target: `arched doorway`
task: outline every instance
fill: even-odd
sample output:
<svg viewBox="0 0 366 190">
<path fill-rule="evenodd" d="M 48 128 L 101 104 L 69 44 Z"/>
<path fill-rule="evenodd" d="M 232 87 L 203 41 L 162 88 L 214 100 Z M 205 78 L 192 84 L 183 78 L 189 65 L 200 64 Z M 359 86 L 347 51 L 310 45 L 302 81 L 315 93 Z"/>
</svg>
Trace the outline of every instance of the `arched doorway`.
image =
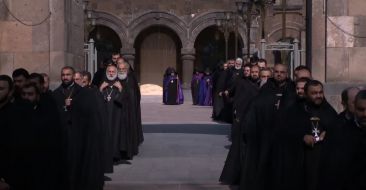
<svg viewBox="0 0 366 190">
<path fill-rule="evenodd" d="M 109 27 L 101 25 L 96 25 L 93 30 L 89 33 L 89 37 L 88 40 L 92 38 L 95 42 L 95 46 L 97 50 L 97 61 L 100 65 L 104 60 L 109 59 L 110 59 L 113 52 L 115 52 L 119 53 L 122 46 L 120 39 L 117 33 Z"/>
<path fill-rule="evenodd" d="M 274 63 L 280 63 L 288 65 L 290 65 L 290 67 L 293 60 L 293 51 L 289 50 L 275 50 L 271 53 L 273 53 Z M 286 37 L 286 38 L 278 40 L 277 43 L 290 44 L 294 44 L 294 38 L 290 37 Z"/>
<path fill-rule="evenodd" d="M 162 81 L 164 72 L 167 67 L 175 67 L 180 77 L 182 73 L 181 65 L 180 52 L 182 45 L 178 37 L 175 32 L 168 28 L 163 26 L 154 26 L 146 29 L 139 34 L 135 42 L 134 46 L 136 50 L 136 56 L 135 69 L 138 75 L 139 80 L 141 84 L 152 84 L 162 86 Z"/>
<path fill-rule="evenodd" d="M 220 31 L 217 26 L 211 26 L 204 29 L 197 37 L 195 42 L 196 58 L 195 62 L 194 67 L 202 71 L 208 68 L 212 71 L 221 63 L 225 62 L 225 38 L 223 32 Z M 235 59 L 235 33 L 231 32 L 229 36 L 228 43 L 228 59 Z M 238 57 L 242 57 L 242 52 L 240 51 L 243 47 L 243 44 L 239 34 L 237 40 L 238 45 L 237 54 Z"/>
</svg>

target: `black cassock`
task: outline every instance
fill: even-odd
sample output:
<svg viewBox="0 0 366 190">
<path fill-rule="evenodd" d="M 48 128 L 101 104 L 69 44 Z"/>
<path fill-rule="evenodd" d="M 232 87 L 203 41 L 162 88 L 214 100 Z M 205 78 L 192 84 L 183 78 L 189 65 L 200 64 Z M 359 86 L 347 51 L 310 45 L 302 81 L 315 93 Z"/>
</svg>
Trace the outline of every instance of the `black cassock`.
<svg viewBox="0 0 366 190">
<path fill-rule="evenodd" d="M 22 190 L 30 190 L 35 189 L 33 180 L 31 175 L 33 174 L 34 164 L 32 159 L 34 154 L 35 141 L 34 126 L 31 119 L 32 111 L 32 107 L 28 104 L 19 99 L 13 103 L 9 102 L 0 109 L 0 155 L 0 177 L 3 178 L 10 185 L 11 189 Z"/>
<path fill-rule="evenodd" d="M 54 91 L 53 95 L 56 101 L 57 106 L 61 121 L 61 126 L 63 131 L 64 153 L 66 161 L 65 169 L 66 175 L 65 185 L 64 189 L 79 190 L 99 190 L 103 188 L 103 160 L 102 156 L 103 148 L 103 136 L 102 109 L 100 109 L 99 100 L 100 100 L 98 91 L 94 89 L 83 88 L 76 84 L 73 84 L 70 88 L 66 89 L 61 86 Z M 70 107 L 65 108 L 65 99 L 70 96 L 72 100 Z"/>
<path fill-rule="evenodd" d="M 243 122 L 246 114 L 249 108 L 251 102 L 256 96 L 258 92 L 258 87 L 251 83 L 248 79 L 242 78 L 243 79 L 238 79 L 235 86 L 230 93 L 233 97 L 234 116 L 234 120 L 232 126 L 232 144 L 231 146 L 225 162 L 225 165 L 221 174 L 220 179 L 221 182 L 226 184 L 235 185 L 239 184 L 241 171 L 242 161 L 244 153 L 243 132 Z"/>
<path fill-rule="evenodd" d="M 278 156 L 276 165 L 279 172 L 278 184 L 277 189 L 289 190 L 294 189 L 304 189 L 309 190 L 316 189 L 320 178 L 321 154 L 327 149 L 324 145 L 328 140 L 328 136 L 333 133 L 337 120 L 337 113 L 326 100 L 318 107 L 300 100 L 287 111 L 285 124 L 279 133 L 279 149 L 277 149 Z M 305 135 L 319 136 L 324 130 L 326 133 L 325 139 L 316 143 L 313 148 L 305 145 L 304 140 Z M 316 121 L 316 117 L 321 120 Z"/>
<path fill-rule="evenodd" d="M 105 123 L 103 132 L 104 132 L 103 146 L 104 150 L 103 149 L 104 157 L 104 173 L 113 173 L 113 160 L 119 157 L 121 148 L 121 146 L 124 147 L 127 145 L 120 143 L 124 143 L 125 135 L 121 136 L 121 132 L 125 130 L 127 124 L 121 123 L 120 117 L 122 116 L 122 105 L 116 103 L 115 101 L 123 95 L 116 87 L 112 86 L 107 86 L 109 87 L 104 88 L 101 94 L 101 98 L 103 102 L 103 109 L 105 110 L 104 119 L 105 117 L 104 123 Z"/>
<path fill-rule="evenodd" d="M 344 118 L 340 118 L 335 132 L 328 135 L 328 141 L 323 145 L 327 148 L 322 155 L 322 160 L 320 168 L 320 179 L 318 189 L 347 190 L 361 190 L 366 189 L 366 129 L 358 126 L 356 120 L 349 120 L 344 122 Z"/>
<path fill-rule="evenodd" d="M 138 154 L 138 147 L 143 141 L 143 135 L 141 121 L 141 115 L 140 102 L 141 96 L 139 87 L 133 75 L 129 75 L 126 79 L 121 81 L 123 88 L 123 96 L 122 96 L 116 100 L 116 103 L 123 106 L 122 117 L 120 118 L 121 122 L 125 125 L 125 130 L 123 132 L 126 137 L 124 140 L 125 145 L 123 149 L 124 154 L 119 158 L 126 159 L 131 159 Z"/>
<path fill-rule="evenodd" d="M 35 140 L 34 153 L 32 157 L 33 167 L 32 181 L 33 181 L 35 189 L 49 190 L 50 189 L 61 189 L 60 184 L 60 179 L 63 177 L 62 172 L 63 163 L 62 156 L 62 132 L 61 125 L 56 103 L 53 98 L 51 93 L 45 93 L 41 95 L 40 100 L 34 108 L 31 115 L 32 120 L 34 128 Z"/>
<path fill-rule="evenodd" d="M 130 73 L 127 78 L 127 93 L 129 93 L 129 100 L 131 103 L 132 107 L 130 108 L 131 112 L 130 111 L 131 116 L 132 124 L 137 130 L 138 139 L 138 143 L 141 144 L 144 140 L 142 125 L 141 116 L 141 105 L 140 107 L 141 96 L 140 89 L 136 78 L 135 73 L 130 71 Z"/>
<path fill-rule="evenodd" d="M 257 97 L 253 102 L 246 116 L 243 125 L 245 149 L 242 172 L 240 184 L 240 189 L 251 190 L 262 190 L 273 189 L 277 180 L 276 175 L 275 158 L 277 157 L 278 139 L 277 139 L 280 126 L 283 125 L 284 112 L 293 104 L 296 99 L 295 87 L 292 81 L 288 80 L 284 86 L 280 87 L 275 83 L 274 79 L 271 78 L 261 89 Z"/>
<path fill-rule="evenodd" d="M 225 96 L 226 95 L 219 96 L 219 93 L 224 91 L 228 89 L 228 87 L 231 75 L 229 70 L 221 70 L 218 75 L 216 86 L 215 84 L 216 91 L 213 92 L 214 103 L 213 106 L 213 117 L 215 120 L 224 121 L 231 123 L 232 121 L 232 104 L 231 106 L 230 98 Z"/>
<path fill-rule="evenodd" d="M 191 86 L 191 92 L 193 105 L 197 105 L 199 101 L 199 95 L 200 81 L 202 77 L 200 74 L 193 74 L 194 76 L 192 77 Z"/>
<path fill-rule="evenodd" d="M 244 73 L 243 69 L 237 69 L 233 68 L 229 70 L 230 76 L 230 78 L 228 83 L 229 89 L 231 86 L 235 86 L 237 82 L 237 80 L 239 80 L 243 78 L 244 77 Z"/>
</svg>

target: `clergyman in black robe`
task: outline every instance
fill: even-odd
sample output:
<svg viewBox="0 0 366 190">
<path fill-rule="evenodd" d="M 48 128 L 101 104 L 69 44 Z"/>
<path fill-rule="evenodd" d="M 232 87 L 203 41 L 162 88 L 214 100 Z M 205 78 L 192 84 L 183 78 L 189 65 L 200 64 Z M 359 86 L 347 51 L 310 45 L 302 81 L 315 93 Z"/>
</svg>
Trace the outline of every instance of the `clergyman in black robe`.
<svg viewBox="0 0 366 190">
<path fill-rule="evenodd" d="M 103 105 L 105 112 L 104 119 L 104 137 L 103 141 L 104 153 L 104 173 L 113 173 L 113 162 L 119 154 L 120 148 L 120 142 L 126 138 L 125 136 L 120 136 L 120 132 L 126 127 L 124 123 L 121 123 L 120 117 L 122 112 L 122 106 L 115 102 L 122 94 L 122 87 L 121 83 L 117 79 L 117 67 L 112 64 L 107 66 L 106 70 L 106 74 L 105 78 L 99 88 L 101 99 L 103 99 Z"/>
<path fill-rule="evenodd" d="M 235 62 L 235 66 L 233 68 L 229 69 L 230 73 L 230 80 L 228 85 L 231 86 L 235 86 L 236 84 L 236 80 L 239 80 L 244 77 L 244 71 L 242 67 L 243 60 L 241 58 L 237 58 Z"/>
<path fill-rule="evenodd" d="M 30 82 L 24 85 L 22 91 L 22 98 L 30 103 L 33 109 L 30 115 L 32 119 L 34 138 L 34 150 L 32 155 L 31 153 L 32 166 L 31 175 L 34 189 L 46 190 L 51 189 L 61 189 L 59 182 L 62 177 L 62 135 L 59 116 L 56 103 L 52 97 L 45 93 L 41 93 L 41 85 Z M 41 75 L 39 77 L 43 78 Z"/>
<path fill-rule="evenodd" d="M 72 77 L 74 73 L 74 68 L 66 66 L 61 71 L 61 76 L 62 84 L 53 93 L 57 105 L 58 111 L 60 115 L 61 125 L 63 132 L 64 152 L 66 163 L 64 167 L 66 174 L 65 187 L 62 189 L 83 190 L 87 189 L 92 190 L 99 190 L 103 188 L 103 184 L 102 141 L 102 122 L 100 110 L 97 104 L 98 100 L 98 93 L 94 90 L 80 87 L 79 85 L 75 84 Z"/>
<path fill-rule="evenodd" d="M 253 84 L 248 79 L 243 77 L 242 79 L 238 80 L 234 88 L 230 92 L 230 96 L 233 96 L 234 121 L 233 119 L 231 136 L 232 142 L 223 170 L 220 177 L 220 181 L 223 183 L 233 185 L 238 185 L 240 181 L 241 171 L 242 167 L 242 162 L 244 153 L 243 132 L 243 122 L 246 114 L 249 108 L 251 102 L 256 96 L 259 90 L 257 86 Z"/>
<path fill-rule="evenodd" d="M 34 127 L 31 121 L 31 114 L 32 110 L 30 104 L 21 101 L 20 96 L 15 102 L 11 102 L 12 97 L 11 92 L 13 89 L 13 83 L 10 77 L 6 75 L 0 75 L 0 119 L 1 123 L 0 128 L 0 177 L 11 189 L 24 190 L 33 189 L 34 186 L 32 180 L 32 176 L 28 174 L 33 172 L 32 161 L 32 156 L 34 152 L 34 142 L 35 138 L 33 131 Z"/>
<path fill-rule="evenodd" d="M 245 151 L 240 185 L 240 189 L 253 190 L 263 190 L 272 189 L 276 182 L 275 175 L 274 159 L 276 156 L 277 142 L 276 138 L 284 116 L 284 111 L 288 109 L 294 102 L 296 99 L 295 87 L 292 81 L 287 77 L 287 65 L 276 64 L 274 68 L 274 78 L 270 78 L 267 82 L 261 89 L 257 97 L 253 102 L 244 120 L 244 133 L 243 137 L 245 145 Z"/>
<path fill-rule="evenodd" d="M 130 66 L 127 62 L 118 63 L 118 77 L 123 87 L 123 95 L 115 101 L 123 106 L 123 111 L 121 119 L 121 122 L 126 125 L 126 137 L 125 141 L 127 145 L 124 151 L 125 153 L 123 159 L 131 159 L 138 154 L 138 147 L 144 140 L 141 121 L 141 111 L 140 104 L 141 96 L 139 87 L 133 72 L 130 68 Z"/>
<path fill-rule="evenodd" d="M 337 123 L 337 113 L 325 99 L 322 85 L 319 81 L 311 80 L 306 83 L 304 88 L 305 96 L 305 100 L 299 101 L 287 111 L 286 118 L 287 116 L 286 123 L 281 130 L 279 139 L 281 147 L 278 152 L 277 163 L 279 174 L 277 189 L 282 189 L 287 190 L 294 189 L 315 190 L 317 189 L 318 182 L 320 181 L 321 155 L 326 149 L 324 145 L 328 139 L 328 135 L 332 134 Z"/>
<path fill-rule="evenodd" d="M 366 109 L 366 90 L 361 90 L 356 96 L 354 102 L 355 106 L 353 119 L 344 121 L 343 118 L 339 118 L 339 126 L 335 133 L 327 135 L 329 138 L 324 145 L 328 150 L 321 156 L 323 156 L 320 168 L 320 177 L 318 189 L 347 190 L 361 190 L 366 188 Z"/>
<path fill-rule="evenodd" d="M 191 83 L 191 92 L 193 105 L 197 105 L 199 101 L 199 97 L 200 85 L 201 79 L 203 76 L 203 74 L 197 70 L 195 68 L 195 71 L 193 73 Z"/>
<path fill-rule="evenodd" d="M 229 122 L 229 124 L 232 120 L 232 108 L 229 104 L 229 100 L 228 93 L 225 93 L 228 87 L 231 75 L 230 74 L 227 63 L 225 63 L 221 71 L 219 71 L 216 82 L 215 87 L 216 90 L 213 93 L 214 102 L 213 107 L 213 119 L 215 120 Z"/>
<path fill-rule="evenodd" d="M 341 96 L 341 102 L 344 108 L 344 112 L 343 110 L 339 115 L 340 118 L 345 122 L 350 121 L 348 120 L 353 120 L 354 110 L 354 103 L 355 97 L 360 90 L 359 88 L 355 87 L 351 87 L 342 91 Z"/>
</svg>

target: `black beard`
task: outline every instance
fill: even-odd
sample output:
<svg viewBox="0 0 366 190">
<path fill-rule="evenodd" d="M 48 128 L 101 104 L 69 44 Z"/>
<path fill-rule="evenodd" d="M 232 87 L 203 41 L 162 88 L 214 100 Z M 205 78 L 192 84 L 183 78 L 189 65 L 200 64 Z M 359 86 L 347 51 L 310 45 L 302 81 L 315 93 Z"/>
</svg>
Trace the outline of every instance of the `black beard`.
<svg viewBox="0 0 366 190">
<path fill-rule="evenodd" d="M 323 99 L 322 101 L 320 104 L 316 104 L 316 103 L 308 99 L 307 100 L 307 104 L 311 107 L 317 109 L 321 107 L 323 105 L 324 101 Z"/>
<path fill-rule="evenodd" d="M 63 88 L 67 88 L 72 85 L 74 81 L 69 81 L 71 82 L 62 82 L 62 84 L 61 84 Z"/>
<path fill-rule="evenodd" d="M 253 77 L 250 78 L 252 82 L 258 82 L 259 78 L 251 78 Z"/>
</svg>

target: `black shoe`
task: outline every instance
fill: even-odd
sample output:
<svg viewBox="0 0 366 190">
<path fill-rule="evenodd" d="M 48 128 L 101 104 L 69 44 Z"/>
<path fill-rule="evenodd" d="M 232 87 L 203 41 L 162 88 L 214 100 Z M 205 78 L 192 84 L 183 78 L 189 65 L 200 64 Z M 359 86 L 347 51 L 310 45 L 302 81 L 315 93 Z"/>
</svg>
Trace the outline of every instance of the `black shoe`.
<svg viewBox="0 0 366 190">
<path fill-rule="evenodd" d="M 110 177 L 106 176 L 104 176 L 104 181 L 112 181 L 112 179 Z"/>
</svg>

